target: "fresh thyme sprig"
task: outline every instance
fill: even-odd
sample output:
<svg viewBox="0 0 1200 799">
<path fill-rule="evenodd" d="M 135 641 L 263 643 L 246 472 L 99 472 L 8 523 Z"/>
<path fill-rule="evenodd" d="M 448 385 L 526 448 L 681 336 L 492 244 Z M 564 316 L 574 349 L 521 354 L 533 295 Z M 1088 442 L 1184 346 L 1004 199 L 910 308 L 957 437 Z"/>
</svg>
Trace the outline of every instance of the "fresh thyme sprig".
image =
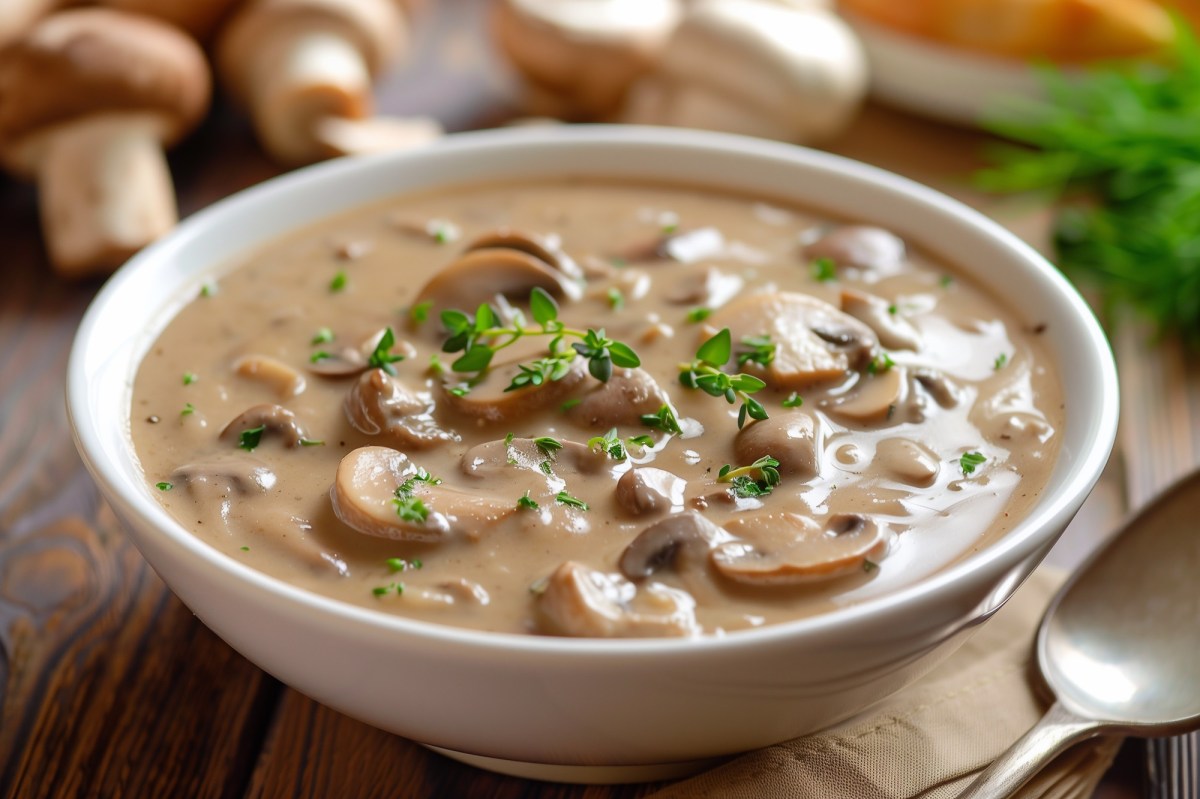
<svg viewBox="0 0 1200 799">
<path fill-rule="evenodd" d="M 696 359 L 690 363 L 681 365 L 680 382 L 688 388 L 697 388 L 715 397 L 723 397 L 731 404 L 741 401 L 738 417 L 738 428 L 743 427 L 748 417 L 758 420 L 768 419 L 767 410 L 759 401 L 750 396 L 766 386 L 764 381 L 752 375 L 744 374 L 729 375 L 721 369 L 732 358 L 732 340 L 730 330 L 725 328 L 701 344 L 696 353 Z M 771 345 L 771 358 L 775 347 Z"/>
<path fill-rule="evenodd" d="M 640 358 L 627 344 L 608 338 L 604 330 L 581 330 L 565 326 L 558 318 L 558 306 L 555 300 L 541 288 L 535 287 L 531 292 L 529 302 L 535 325 L 528 325 L 522 316 L 507 325 L 501 325 L 494 310 L 486 303 L 479 306 L 474 315 L 455 309 L 445 310 L 440 315 L 448 336 L 441 349 L 449 353 L 464 353 L 450 365 L 454 372 L 480 372 L 487 369 L 496 353 L 527 336 L 552 336 L 547 356 L 519 366 L 520 371 L 506 390 L 513 390 L 563 378 L 569 372 L 571 364 L 578 355 L 587 359 L 589 374 L 604 383 L 611 377 L 613 367 L 632 368 L 640 366 Z M 566 338 L 579 338 L 567 349 L 560 347 Z"/>
<path fill-rule="evenodd" d="M 768 455 L 759 458 L 748 466 L 736 467 L 726 464 L 719 470 L 717 481 L 730 483 L 733 491 L 738 497 L 756 497 L 768 494 L 781 482 L 779 470 L 780 461 Z M 757 472 L 758 478 L 753 477 Z"/>
</svg>

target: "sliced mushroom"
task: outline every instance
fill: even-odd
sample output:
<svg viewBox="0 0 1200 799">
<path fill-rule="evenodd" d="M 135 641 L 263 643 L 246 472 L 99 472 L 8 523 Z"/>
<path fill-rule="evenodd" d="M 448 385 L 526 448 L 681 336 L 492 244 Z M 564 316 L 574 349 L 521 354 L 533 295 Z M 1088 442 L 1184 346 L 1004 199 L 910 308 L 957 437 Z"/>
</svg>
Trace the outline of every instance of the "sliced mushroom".
<svg viewBox="0 0 1200 799">
<path fill-rule="evenodd" d="M 943 408 L 949 408 L 956 407 L 961 401 L 961 390 L 942 372 L 927 368 L 920 368 L 912 371 L 912 377 L 917 384 Z"/>
<path fill-rule="evenodd" d="M 601 383 L 597 382 L 578 398 L 580 402 L 567 410 L 567 417 L 575 423 L 591 428 L 639 424 L 642 415 L 657 412 L 668 400 L 667 396 L 650 374 L 641 368 L 616 368 L 608 381 Z"/>
<path fill-rule="evenodd" d="M 876 422 L 893 418 L 903 398 L 906 389 L 905 368 L 893 366 L 874 374 L 866 374 L 857 386 L 849 393 L 830 401 L 825 406 L 829 411 L 843 418 L 862 423 Z"/>
<path fill-rule="evenodd" d="M 448 607 L 461 607 L 465 605 L 488 606 L 492 600 L 486 589 L 477 582 L 462 577 L 455 579 L 442 581 L 431 587 L 417 586 L 407 586 L 402 596 L 406 605 L 413 605 L 424 608 Z"/>
<path fill-rule="evenodd" d="M 443 429 L 433 416 L 435 404 L 428 392 L 413 392 L 399 379 L 389 375 L 381 369 L 371 369 L 363 374 L 347 394 L 343 403 L 346 418 L 355 429 L 369 436 L 385 435 L 398 444 L 414 448 L 426 448 L 448 442 L 457 442 L 461 438 L 453 431 Z"/>
<path fill-rule="evenodd" d="M 739 517 L 726 525 L 727 532 L 741 539 L 716 546 L 711 553 L 711 562 L 719 573 L 735 582 L 764 587 L 787 586 L 828 579 L 861 570 L 866 559 L 881 555 L 887 544 L 884 527 L 872 518 L 858 514 L 838 514 L 831 516 L 824 528 L 811 519 L 793 513 L 779 512 Z"/>
<path fill-rule="evenodd" d="M 716 227 L 703 227 L 664 234 L 650 241 L 638 243 L 618 252 L 616 256 L 631 263 L 642 263 L 669 260 L 687 264 L 717 257 L 725 250 L 725 238 Z"/>
<path fill-rule="evenodd" d="M 583 278 L 583 270 L 572 258 L 559 247 L 558 237 L 546 237 L 505 228 L 498 228 L 482 234 L 471 241 L 466 247 L 467 251 L 495 248 L 506 248 L 525 253 L 545 263 L 568 277 L 579 279 Z"/>
<path fill-rule="evenodd" d="M 422 502 L 425 512 L 424 519 L 412 520 L 400 517 L 396 503 L 396 490 L 417 472 L 417 467 L 402 453 L 385 447 L 369 446 L 351 451 L 340 461 L 330 493 L 334 514 L 349 527 L 367 535 L 410 541 L 438 541 L 450 535 L 462 535 L 475 540 L 499 521 L 515 512 L 514 502 L 475 491 L 464 491 L 447 485 L 416 481 L 411 486 L 412 496 Z"/>
<path fill-rule="evenodd" d="M 277 359 L 259 354 L 243 356 L 233 363 L 233 368 L 236 374 L 261 382 L 269 387 L 283 400 L 302 394 L 306 387 L 306 380 L 297 370 Z"/>
<path fill-rule="evenodd" d="M 699 630 L 694 613 L 694 602 L 688 594 L 659 584 L 648 585 L 641 591 L 622 577 L 594 570 L 569 560 L 560 566 L 548 577 L 544 590 L 534 599 L 538 625 L 542 632 L 554 635 L 581 637 L 676 637 L 696 634 Z M 640 612 L 630 607 L 640 594 L 644 604 L 653 605 L 656 612 Z"/>
<path fill-rule="evenodd" d="M 880 297 L 847 289 L 841 292 L 841 310 L 868 325 L 876 334 L 882 346 L 890 350 L 906 349 L 915 351 L 921 348 L 920 334 L 908 321 L 895 312 L 895 307 Z"/>
<path fill-rule="evenodd" d="M 637 515 L 653 515 L 681 508 L 684 504 L 687 481 L 666 470 L 653 467 L 638 467 L 629 470 L 618 480 L 615 495 L 618 505 L 630 513 Z"/>
<path fill-rule="evenodd" d="M 624 550 L 619 561 L 620 571 L 630 580 L 639 580 L 648 577 L 661 569 L 686 567 L 703 561 L 714 547 L 734 540 L 726 531 L 695 511 L 686 511 L 668 516 L 644 529 Z"/>
<path fill-rule="evenodd" d="M 367 337 L 356 347 L 344 347 L 311 360 L 308 367 L 309 371 L 324 377 L 336 378 L 353 376 L 361 373 L 369 367 L 370 355 L 386 333 L 387 327 L 377 330 Z M 405 359 L 414 358 L 417 354 L 417 350 L 410 342 L 402 340 L 395 343 L 391 350 L 392 354 L 398 355 Z"/>
<path fill-rule="evenodd" d="M 273 404 L 259 404 L 251 407 L 234 419 L 221 432 L 218 439 L 225 443 L 238 443 L 243 432 L 263 427 L 261 439 L 277 437 L 289 448 L 300 446 L 308 437 L 306 432 L 293 412 L 282 406 Z"/>
<path fill-rule="evenodd" d="M 431 303 L 436 310 L 461 309 L 472 311 L 481 304 L 490 301 L 498 294 L 516 302 L 526 300 L 533 288 L 541 288 L 553 296 L 577 300 L 582 295 L 579 283 L 541 259 L 522 251 L 506 247 L 494 247 L 468 251 L 436 273 L 423 287 L 414 300 L 414 304 Z"/>
<path fill-rule="evenodd" d="M 205 460 L 193 462 L 176 468 L 170 475 L 170 482 L 184 486 L 190 490 L 213 493 L 221 496 L 236 495 L 245 496 L 270 491 L 276 484 L 276 475 L 265 462 L 241 453 L 221 453 Z"/>
<path fill-rule="evenodd" d="M 779 461 L 780 473 L 806 481 L 819 476 L 822 431 L 817 421 L 808 413 L 794 410 L 790 412 L 772 413 L 768 419 L 753 422 L 738 432 L 734 443 L 735 451 L 739 463 L 752 463 L 762 457 L 769 456 Z"/>
<path fill-rule="evenodd" d="M 675 290 L 667 295 L 666 299 L 670 302 L 678 304 L 704 306 L 708 308 L 717 308 L 723 306 L 739 293 L 745 284 L 745 280 L 741 275 L 727 273 L 715 267 L 707 267 L 704 272 L 704 278 L 698 282 L 692 274 L 683 279 Z"/>
<path fill-rule="evenodd" d="M 583 359 L 576 358 L 566 375 L 558 380 L 547 380 L 539 385 L 529 385 L 510 391 L 506 390 L 514 378 L 521 374 L 518 361 L 492 366 L 483 381 L 460 395 L 453 390 L 453 385 L 445 386 L 444 404 L 465 415 L 489 422 L 499 422 L 519 419 L 533 412 L 561 402 L 567 398 L 573 390 L 585 380 L 586 370 Z"/>
<path fill-rule="evenodd" d="M 889 231 L 873 226 L 846 225 L 833 228 L 805 247 L 805 256 L 810 259 L 829 258 L 839 267 L 846 267 L 861 270 L 870 276 L 879 277 L 896 273 L 902 266 L 906 257 L 906 247 L 904 241 Z"/>
<path fill-rule="evenodd" d="M 462 471 L 468 476 L 493 480 L 501 479 L 515 468 L 544 474 L 541 464 L 549 460 L 552 472 L 559 477 L 600 474 L 610 468 L 610 460 L 605 453 L 595 451 L 581 443 L 569 440 L 560 440 L 561 449 L 547 450 L 540 447 L 534 439 L 524 438 L 514 438 L 510 440 L 495 440 L 474 446 L 464 453 L 461 462 Z"/>
<path fill-rule="evenodd" d="M 707 335 L 728 326 L 735 342 L 745 337 L 767 335 L 776 346 L 774 358 L 765 370 L 764 379 L 777 388 L 796 389 L 818 382 L 842 378 L 849 370 L 858 368 L 870 358 L 877 345 L 875 333 L 860 321 L 813 297 L 798 293 L 778 292 L 752 294 L 734 301 L 711 316 L 707 324 Z"/>
<path fill-rule="evenodd" d="M 890 477 L 908 485 L 926 487 L 933 484 L 939 472 L 940 464 L 937 455 L 924 444 L 905 438 L 889 438 L 878 442 L 873 463 Z"/>
</svg>

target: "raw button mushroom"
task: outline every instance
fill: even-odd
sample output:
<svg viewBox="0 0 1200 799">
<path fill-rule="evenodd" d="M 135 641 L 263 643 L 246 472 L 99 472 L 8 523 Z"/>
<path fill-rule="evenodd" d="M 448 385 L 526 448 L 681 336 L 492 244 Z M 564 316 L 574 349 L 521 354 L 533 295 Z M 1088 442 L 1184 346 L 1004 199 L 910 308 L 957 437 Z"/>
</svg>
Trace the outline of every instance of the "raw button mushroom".
<svg viewBox="0 0 1200 799">
<path fill-rule="evenodd" d="M 760 376 L 776 388 L 791 390 L 819 382 L 842 378 L 849 370 L 858 368 L 870 358 L 878 343 L 874 332 L 861 322 L 822 301 L 808 295 L 786 292 L 752 294 L 736 300 L 712 315 L 706 323 L 706 337 L 728 326 L 735 343 L 746 337 L 768 335 L 776 347 L 773 360 Z"/>
<path fill-rule="evenodd" d="M 640 591 L 624 578 L 591 569 L 576 562 L 568 561 L 556 569 L 545 583 L 545 588 L 536 596 L 535 604 L 539 629 L 546 634 L 581 637 L 677 637 L 697 634 L 699 630 L 694 613 L 694 601 L 686 593 L 658 584 L 647 586 Z M 635 598 L 651 608 L 632 608 Z"/>
<path fill-rule="evenodd" d="M 838 514 L 830 517 L 824 529 L 812 519 L 791 513 L 781 512 L 739 517 L 725 526 L 727 531 L 741 540 L 718 545 L 712 552 L 711 560 L 717 571 L 725 577 L 736 582 L 763 587 L 790 586 L 832 578 L 862 570 L 867 558 L 881 556 L 888 545 L 885 530 L 875 519 L 858 514 Z"/>
<path fill-rule="evenodd" d="M 286 408 L 273 404 L 259 404 L 248 409 L 233 420 L 223 429 L 219 436 L 221 442 L 237 444 L 244 432 L 262 427 L 261 435 L 262 439 L 279 437 L 288 448 L 296 448 L 308 439 L 307 434 L 294 413 Z"/>
<path fill-rule="evenodd" d="M 41 18 L 47 15 L 57 7 L 63 4 L 61 0 L 5 0 L 0 7 L 0 47 L 19 38 Z"/>
<path fill-rule="evenodd" d="M 751 463 L 768 456 L 778 459 L 780 474 L 806 481 L 820 475 L 821 427 L 809 413 L 794 410 L 790 412 L 772 412 L 768 419 L 755 421 L 739 431 L 735 439 L 734 446 L 739 463 Z"/>
<path fill-rule="evenodd" d="M 209 106 L 210 82 L 204 55 L 190 37 L 169 25 L 147 18 L 106 9 L 79 9 L 58 13 L 40 22 L 26 36 L 0 52 L 0 161 L 16 174 L 36 179 L 44 234 L 51 263 L 61 274 L 76 276 L 112 270 L 139 249 L 167 232 L 178 219 L 172 183 L 163 153 L 196 125 Z"/>
<path fill-rule="evenodd" d="M 100 4 L 123 11 L 155 17 L 182 29 L 199 41 L 204 42 L 210 38 L 233 8 L 244 0 L 100 0 Z"/>
<path fill-rule="evenodd" d="M 368 446 L 351 451 L 340 461 L 330 493 L 334 513 L 346 525 L 363 534 L 406 541 L 439 541 L 451 535 L 461 535 L 471 539 L 479 538 L 499 521 L 515 512 L 514 502 L 475 491 L 465 491 L 443 484 L 434 485 L 420 481 L 413 481 L 411 492 L 413 498 L 420 500 L 426 511 L 425 520 L 411 520 L 400 517 L 396 503 L 396 490 L 417 473 L 417 468 L 404 453 L 384 447 Z"/>
<path fill-rule="evenodd" d="M 831 139 L 846 127 L 858 110 L 867 90 L 867 64 L 862 48 L 851 30 L 835 14 L 818 7 L 767 0 L 697 0 L 689 5 L 687 12 L 664 49 L 658 67 L 632 88 L 622 121 L 720 130 L 788 141 L 811 142 Z"/>
<path fill-rule="evenodd" d="M 273 158 L 288 164 L 301 164 L 363 148 L 378 149 L 377 135 L 389 131 L 372 128 L 372 79 L 406 47 L 408 34 L 404 13 L 394 0 L 249 0 L 221 30 L 216 43 L 215 62 L 224 87 L 250 111 L 260 141 Z M 398 125 L 398 144 L 410 145 L 433 138 L 440 130 L 427 120 L 413 126 L 403 122 L 383 123 L 384 127 Z"/>
<path fill-rule="evenodd" d="M 681 14 L 681 0 L 499 0 L 494 6 L 492 31 L 499 48 L 530 82 L 529 103 L 533 114 L 570 119 L 605 118 L 618 110 L 630 85 L 652 67 Z"/>
<path fill-rule="evenodd" d="M 624 550 L 619 561 L 621 572 L 631 580 L 640 580 L 649 577 L 661 569 L 686 567 L 705 561 L 714 547 L 734 540 L 730 534 L 695 511 L 687 511 L 670 515 L 644 529 Z"/>
<path fill-rule="evenodd" d="M 618 481 L 615 494 L 618 505 L 634 515 L 653 515 L 683 508 L 687 484 L 686 480 L 666 470 L 653 467 L 638 467 L 627 471 Z"/>
<path fill-rule="evenodd" d="M 443 429 L 433 417 L 434 401 L 428 393 L 412 391 L 398 379 L 387 374 L 381 369 L 371 369 L 361 376 L 345 397 L 343 406 L 346 417 L 353 428 L 368 436 L 386 436 L 399 446 L 423 449 L 441 444 L 460 441 L 460 437 L 453 431 Z"/>
</svg>

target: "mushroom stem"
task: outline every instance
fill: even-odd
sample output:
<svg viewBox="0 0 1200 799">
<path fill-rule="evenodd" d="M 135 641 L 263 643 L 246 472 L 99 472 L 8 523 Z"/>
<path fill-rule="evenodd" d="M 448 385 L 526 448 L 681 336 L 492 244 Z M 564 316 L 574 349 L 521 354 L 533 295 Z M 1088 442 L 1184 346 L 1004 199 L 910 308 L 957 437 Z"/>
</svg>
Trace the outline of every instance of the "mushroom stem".
<svg viewBox="0 0 1200 799">
<path fill-rule="evenodd" d="M 160 122 L 148 114 L 106 114 L 86 117 L 58 128 L 47 134 L 37 169 L 42 222 L 51 262 L 64 274 L 73 275 L 107 271 L 123 262 L 133 253 L 169 231 L 178 219 L 173 187 L 161 143 L 163 136 Z"/>
<path fill-rule="evenodd" d="M 266 147 L 278 158 L 296 163 L 306 163 L 333 155 L 331 148 L 316 135 L 318 124 L 324 118 L 360 119 L 370 114 L 371 80 L 370 67 L 357 44 L 337 30 L 322 26 L 317 19 L 302 19 L 272 29 L 254 50 L 244 74 L 255 126 Z"/>
<path fill-rule="evenodd" d="M 313 121 L 312 137 L 328 152 L 337 155 L 356 155 L 412 148 L 429 143 L 439 138 L 444 133 L 440 123 L 429 117 L 396 118 L 392 117 L 375 117 L 363 119 L 352 119 L 334 116 L 325 116 Z"/>
</svg>

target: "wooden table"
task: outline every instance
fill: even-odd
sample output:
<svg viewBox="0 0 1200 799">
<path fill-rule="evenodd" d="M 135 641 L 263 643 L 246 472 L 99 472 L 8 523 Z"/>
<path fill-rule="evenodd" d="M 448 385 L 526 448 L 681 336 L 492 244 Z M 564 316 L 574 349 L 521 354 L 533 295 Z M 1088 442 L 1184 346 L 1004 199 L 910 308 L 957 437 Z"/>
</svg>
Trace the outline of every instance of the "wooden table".
<svg viewBox="0 0 1200 799">
<path fill-rule="evenodd" d="M 536 783 L 497 776 L 451 762 L 407 741 L 355 722 L 283 686 L 243 659 L 197 621 L 165 587 L 131 546 L 82 467 L 71 442 L 62 397 L 67 352 L 76 325 L 99 283 L 65 284 L 52 276 L 44 261 L 32 188 L 0 181 L 0 585 L 0 795 L 12 797 L 67 796 L 193 797 L 357 796 L 632 797 L 648 794 L 657 786 L 584 787 Z M 1053 558 L 1069 566 L 1113 525 L 1129 502 L 1138 503 L 1200 456 L 1200 383 L 1178 347 L 1147 348 L 1138 333 L 1118 337 L 1117 348 L 1127 375 L 1121 454 Z M 383 84 L 381 106 L 392 112 L 432 111 L 453 129 L 474 126 L 505 117 L 507 82 L 494 76 L 480 38 L 479 0 L 442 0 L 425 24 L 414 66 Z M 1019 202 L 978 196 L 965 180 L 978 163 L 979 136 L 872 107 L 836 149 L 941 188 L 989 212 L 1034 242 L 1045 241 L 1046 212 Z M 172 158 L 184 214 L 278 172 L 259 152 L 245 124 L 231 111 L 219 107 L 202 130 Z M 1130 746 L 1097 795 L 1111 799 L 1138 796 L 1138 753 Z"/>
</svg>

